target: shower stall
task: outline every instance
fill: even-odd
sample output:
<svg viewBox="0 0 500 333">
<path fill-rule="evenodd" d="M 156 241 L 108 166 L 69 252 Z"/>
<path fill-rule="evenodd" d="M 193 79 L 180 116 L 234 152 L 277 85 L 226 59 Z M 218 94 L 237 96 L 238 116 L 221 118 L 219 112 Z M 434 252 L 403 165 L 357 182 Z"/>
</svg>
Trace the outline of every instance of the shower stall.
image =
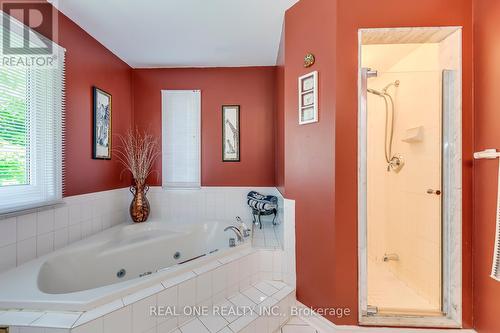
<svg viewBox="0 0 500 333">
<path fill-rule="evenodd" d="M 460 190 L 459 163 L 456 157 L 460 155 L 461 69 L 461 58 L 460 54 L 461 28 L 436 28 L 365 29 L 360 31 L 359 138 L 359 174 L 358 181 L 360 262 L 360 323 L 370 325 L 430 326 L 456 327 L 460 325 L 460 310 L 456 305 L 460 296 L 453 289 L 459 282 L 451 273 L 457 270 L 457 259 L 453 247 L 459 235 L 460 220 L 453 210 L 459 206 Z"/>
</svg>

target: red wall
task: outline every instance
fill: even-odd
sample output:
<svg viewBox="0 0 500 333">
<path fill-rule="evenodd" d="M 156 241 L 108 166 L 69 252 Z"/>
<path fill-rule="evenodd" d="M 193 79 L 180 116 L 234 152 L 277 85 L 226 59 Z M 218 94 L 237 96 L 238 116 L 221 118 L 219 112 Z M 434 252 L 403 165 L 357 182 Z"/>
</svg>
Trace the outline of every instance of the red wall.
<svg viewBox="0 0 500 333">
<path fill-rule="evenodd" d="M 92 125 L 93 120 L 92 89 L 94 85 L 112 94 L 112 127 L 115 143 L 117 134 L 123 134 L 132 125 L 131 68 L 67 17 L 55 10 L 57 15 L 58 31 L 58 44 L 66 48 L 66 118 L 64 190 L 64 195 L 69 196 L 124 187 L 130 185 L 130 179 L 127 175 L 120 177 L 122 166 L 115 160 L 92 160 L 92 138 L 93 134 Z M 45 14 L 53 9 L 48 3 L 46 7 L 40 8 Z M 40 33 L 50 38 L 46 32 L 38 29 Z M 0 4 L 8 1 L 0 0 Z"/>
<path fill-rule="evenodd" d="M 126 174 L 120 178 L 122 167 L 115 159 L 109 160 L 92 160 L 93 117 L 92 94 L 92 86 L 96 86 L 106 91 L 112 95 L 112 121 L 113 143 L 116 147 L 117 139 L 116 135 L 123 134 L 131 127 L 132 119 L 131 68 L 103 46 L 68 18 L 61 14 L 59 18 L 59 44 L 66 48 L 66 139 L 65 162 L 65 196 L 75 195 L 124 187 L 130 185 L 130 179 Z"/>
<path fill-rule="evenodd" d="M 327 318 L 339 324 L 356 324 L 358 303 L 357 284 L 357 114 L 358 106 L 357 77 L 358 55 L 358 28 L 417 26 L 463 26 L 463 155 L 463 323 L 470 328 L 472 321 L 471 239 L 472 213 L 471 207 L 472 179 L 472 8 L 470 0 L 424 0 L 413 2 L 390 0 L 380 0 L 375 7 L 372 0 L 333 1 L 329 0 L 302 0 L 286 13 L 285 66 L 285 191 L 287 196 L 296 200 L 297 294 L 299 300 L 309 306 L 350 307 L 353 315 L 344 319 Z M 319 91 L 320 123 L 303 126 L 297 126 L 297 77 L 312 70 L 319 70 Z M 304 69 L 302 64 L 304 55 L 308 52 L 316 54 L 317 64 L 310 69 Z"/>
<path fill-rule="evenodd" d="M 335 206 L 339 208 L 336 212 L 336 221 L 355 221 L 357 206 L 353 204 L 345 204 L 348 197 L 350 203 L 355 203 L 357 192 L 352 183 L 356 176 L 356 165 L 355 152 L 357 148 L 357 79 L 357 29 L 375 27 L 422 26 L 463 26 L 463 84 L 462 127 L 463 153 L 462 179 L 463 191 L 462 205 L 463 241 L 463 322 L 465 327 L 472 326 L 472 244 L 472 149 L 473 137 L 472 58 L 472 8 L 470 0 L 422 0 L 415 2 L 400 2 L 393 0 L 379 1 L 375 7 L 370 0 L 354 0 L 347 3 L 340 0 L 338 9 L 339 17 L 338 32 L 337 75 L 338 89 L 336 138 L 337 136 L 336 155 L 338 160 L 347 163 L 337 163 L 336 175 L 336 193 L 342 193 L 337 199 Z M 340 227 L 345 231 L 340 233 L 336 243 L 338 253 L 352 253 L 356 250 L 351 242 L 346 242 L 344 234 L 354 229 L 344 222 Z M 349 296 L 354 301 L 354 294 Z M 356 237 L 349 237 L 351 241 Z"/>
<path fill-rule="evenodd" d="M 177 69 L 141 69 L 133 70 L 134 116 L 134 124 L 140 128 L 148 128 L 160 138 L 161 134 L 161 90 L 170 89 L 200 89 L 202 96 L 202 186 L 275 186 L 275 148 L 274 144 L 275 100 L 275 67 L 244 67 L 242 68 L 199 68 Z M 221 107 L 226 104 L 240 104 L 241 148 L 241 163 L 222 163 L 222 114 Z M 161 184 L 161 179 L 154 177 L 150 179 L 150 184 Z M 161 173 L 161 161 L 159 160 L 154 168 Z"/>
<path fill-rule="evenodd" d="M 285 105 L 285 193 L 287 198 L 296 200 L 296 234 L 297 296 L 298 300 L 308 306 L 321 307 L 348 306 L 355 310 L 355 304 L 345 303 L 337 297 L 336 269 L 342 268 L 337 264 L 343 255 L 335 254 L 335 243 L 336 224 L 334 220 L 335 208 L 333 204 L 335 199 L 334 182 L 335 165 L 334 155 L 335 131 L 335 86 L 336 0 L 303 0 L 287 11 L 285 18 L 285 82 L 284 87 Z M 298 126 L 298 77 L 313 70 L 319 70 L 319 123 Z M 316 64 L 307 70 L 303 66 L 304 55 L 312 51 L 316 57 Z M 354 270 L 354 280 L 341 287 L 356 292 L 356 275 Z M 353 318 L 335 322 L 339 323 L 353 323 L 358 322 Z M 350 269 L 349 265 L 342 269 Z"/>
<path fill-rule="evenodd" d="M 500 320 L 499 316 L 500 302 L 500 283 L 490 278 L 495 231 L 497 161 L 482 160 L 474 162 L 474 178 L 475 182 L 474 195 L 474 324 L 479 333 L 495 333 L 500 332 Z M 479 151 L 488 148 L 500 148 L 500 137 L 499 124 L 500 120 L 499 105 L 499 96 L 500 84 L 497 79 L 500 72 L 500 13 L 500 3 L 496 0 L 474 0 L 474 20 L 475 24 L 474 43 L 475 75 L 474 79 L 475 89 L 475 150 Z"/>
</svg>

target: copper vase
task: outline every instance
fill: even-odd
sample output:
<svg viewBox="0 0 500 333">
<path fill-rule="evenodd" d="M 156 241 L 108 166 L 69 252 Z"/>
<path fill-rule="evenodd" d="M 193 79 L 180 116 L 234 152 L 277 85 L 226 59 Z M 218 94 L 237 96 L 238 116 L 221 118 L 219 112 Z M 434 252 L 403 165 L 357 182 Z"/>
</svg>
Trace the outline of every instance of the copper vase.
<svg viewBox="0 0 500 333">
<path fill-rule="evenodd" d="M 129 209 L 132 220 L 136 223 L 144 222 L 148 219 L 150 212 L 150 205 L 146 195 L 149 189 L 149 186 L 141 184 L 137 184 L 130 187 L 130 191 L 134 196 Z"/>
</svg>

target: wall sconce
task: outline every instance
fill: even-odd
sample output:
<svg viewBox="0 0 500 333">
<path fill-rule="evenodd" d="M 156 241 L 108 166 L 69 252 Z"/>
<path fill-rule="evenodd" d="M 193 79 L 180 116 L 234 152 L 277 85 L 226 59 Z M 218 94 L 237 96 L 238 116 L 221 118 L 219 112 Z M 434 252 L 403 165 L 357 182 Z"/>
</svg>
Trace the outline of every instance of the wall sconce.
<svg viewBox="0 0 500 333">
<path fill-rule="evenodd" d="M 307 68 L 312 66 L 315 62 L 315 57 L 312 53 L 308 53 L 304 58 L 304 67 Z"/>
</svg>

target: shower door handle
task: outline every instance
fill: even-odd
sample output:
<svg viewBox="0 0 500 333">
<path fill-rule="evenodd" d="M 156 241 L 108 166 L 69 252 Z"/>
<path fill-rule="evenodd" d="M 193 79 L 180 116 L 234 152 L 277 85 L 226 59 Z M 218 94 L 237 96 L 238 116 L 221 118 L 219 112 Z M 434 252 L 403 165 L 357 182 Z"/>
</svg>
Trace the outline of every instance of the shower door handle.
<svg viewBox="0 0 500 333">
<path fill-rule="evenodd" d="M 440 195 L 441 193 L 441 191 L 439 190 L 428 189 L 426 192 L 427 194 L 431 194 Z"/>
</svg>

